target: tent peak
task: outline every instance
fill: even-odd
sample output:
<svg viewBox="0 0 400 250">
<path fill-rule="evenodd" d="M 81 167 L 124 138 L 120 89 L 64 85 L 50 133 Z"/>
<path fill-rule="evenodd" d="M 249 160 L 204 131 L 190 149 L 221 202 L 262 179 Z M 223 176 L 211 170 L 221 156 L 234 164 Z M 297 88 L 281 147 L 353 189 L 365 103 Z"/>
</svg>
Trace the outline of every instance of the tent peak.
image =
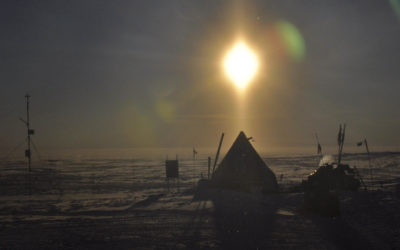
<svg viewBox="0 0 400 250">
<path fill-rule="evenodd" d="M 230 148 L 214 173 L 212 179 L 215 186 L 223 188 L 239 190 L 248 192 L 254 190 L 258 190 L 266 193 L 277 192 L 278 187 L 275 175 L 252 146 L 249 140 L 243 131 L 240 131 L 238 136 Z"/>
</svg>

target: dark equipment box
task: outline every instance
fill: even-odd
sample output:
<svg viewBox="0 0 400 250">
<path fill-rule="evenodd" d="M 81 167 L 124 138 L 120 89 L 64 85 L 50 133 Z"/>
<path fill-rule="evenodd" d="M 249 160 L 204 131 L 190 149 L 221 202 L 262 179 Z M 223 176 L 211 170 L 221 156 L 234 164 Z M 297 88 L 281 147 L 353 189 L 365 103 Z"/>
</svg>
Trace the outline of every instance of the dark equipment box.
<svg viewBox="0 0 400 250">
<path fill-rule="evenodd" d="M 179 176 L 179 171 L 178 160 L 167 160 L 165 161 L 166 173 L 166 177 L 169 178 L 178 178 Z"/>
</svg>

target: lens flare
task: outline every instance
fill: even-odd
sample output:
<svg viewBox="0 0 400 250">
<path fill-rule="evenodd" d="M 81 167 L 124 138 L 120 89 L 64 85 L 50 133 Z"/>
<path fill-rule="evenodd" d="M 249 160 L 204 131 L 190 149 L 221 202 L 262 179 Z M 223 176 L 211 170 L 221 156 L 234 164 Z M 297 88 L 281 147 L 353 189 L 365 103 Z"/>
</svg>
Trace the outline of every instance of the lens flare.
<svg viewBox="0 0 400 250">
<path fill-rule="evenodd" d="M 227 54 L 224 61 L 224 67 L 225 71 L 228 76 L 239 89 L 243 90 L 248 84 L 256 74 L 258 67 L 258 60 L 256 54 L 243 42 L 237 42 L 234 46 Z"/>
<path fill-rule="evenodd" d="M 281 21 L 276 24 L 276 26 L 278 31 L 289 55 L 290 56 L 296 61 L 299 62 L 304 58 L 306 49 L 305 48 L 305 43 L 300 31 L 292 24 L 286 21 Z"/>
<path fill-rule="evenodd" d="M 389 0 L 390 4 L 394 11 L 398 19 L 400 20 L 400 0 L 390 0 L 390 2 Z"/>
</svg>

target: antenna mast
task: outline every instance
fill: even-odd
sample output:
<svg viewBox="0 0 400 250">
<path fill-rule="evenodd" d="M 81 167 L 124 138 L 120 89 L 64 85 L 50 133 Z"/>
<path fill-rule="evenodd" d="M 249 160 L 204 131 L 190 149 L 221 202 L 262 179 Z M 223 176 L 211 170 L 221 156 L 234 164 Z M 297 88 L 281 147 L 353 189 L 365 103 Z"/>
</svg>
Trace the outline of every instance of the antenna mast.
<svg viewBox="0 0 400 250">
<path fill-rule="evenodd" d="M 29 101 L 30 95 L 28 94 L 25 95 L 26 100 L 27 114 L 27 119 L 28 120 L 24 121 L 27 127 L 27 148 L 25 151 L 25 157 L 29 158 L 28 159 L 28 167 L 29 173 L 31 170 L 31 141 L 30 136 L 34 134 L 34 130 L 32 129 L 30 129 L 30 123 L 29 110 L 29 106 L 30 102 Z"/>
</svg>

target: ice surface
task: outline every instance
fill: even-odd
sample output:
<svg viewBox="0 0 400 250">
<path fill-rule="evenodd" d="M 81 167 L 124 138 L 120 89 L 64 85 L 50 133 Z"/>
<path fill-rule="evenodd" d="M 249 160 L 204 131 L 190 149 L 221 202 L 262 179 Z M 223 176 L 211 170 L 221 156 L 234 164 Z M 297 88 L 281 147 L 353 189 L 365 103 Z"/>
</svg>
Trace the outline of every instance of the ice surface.
<svg viewBox="0 0 400 250">
<path fill-rule="evenodd" d="M 21 243 L 21 237 L 36 248 L 47 247 L 52 248 L 61 244 L 60 248 L 78 246 L 84 237 L 86 247 L 95 248 L 98 242 L 117 242 L 122 245 L 124 241 L 135 242 L 147 249 L 155 247 L 169 247 L 176 248 L 177 243 L 183 248 L 189 247 L 193 237 L 199 240 L 197 247 L 218 248 L 222 244 L 216 231 L 221 230 L 211 214 L 215 212 L 215 202 L 208 201 L 194 202 L 193 198 L 195 187 L 201 176 L 207 176 L 207 157 L 201 157 L 197 159 L 183 158 L 179 161 L 180 181 L 171 180 L 168 185 L 165 175 L 164 159 L 147 157 L 105 158 L 75 158 L 71 157 L 42 162 L 35 162 L 32 172 L 28 174 L 25 161 L 9 161 L 1 165 L 0 182 L 0 221 L 4 232 L 0 246 L 27 247 Z M 375 153 L 369 158 L 364 154 L 345 154 L 341 162 L 357 167 L 368 186 L 383 190 L 397 187 L 400 180 L 400 153 Z M 293 227 L 293 231 L 303 230 L 302 236 L 291 233 L 293 241 L 304 245 L 302 237 L 314 241 L 319 247 L 319 235 L 311 233 L 315 225 L 306 218 L 299 217 L 294 209 L 301 201 L 301 197 L 297 194 L 293 196 L 288 195 L 280 198 L 268 198 L 267 203 L 281 206 L 275 210 L 276 228 L 271 237 L 280 238 L 279 230 L 288 230 Z M 320 158 L 312 155 L 284 156 L 274 156 L 262 155 L 263 159 L 276 175 L 280 186 L 298 184 L 317 168 Z M 389 195 L 370 205 L 392 204 L 394 198 Z M 350 196 L 341 203 L 354 207 L 353 201 L 363 198 Z M 158 243 L 153 246 L 150 237 L 157 237 Z M 356 218 L 351 210 L 345 210 L 351 218 Z M 361 219 L 360 230 L 367 230 Z M 168 246 L 170 239 L 174 239 L 174 245 Z M 376 233 L 373 227 L 366 234 Z M 300 223 L 285 225 L 291 221 Z M 354 226 L 359 223 L 354 219 Z M 367 204 L 365 201 L 357 204 Z M 275 242 L 277 247 L 282 245 Z"/>
</svg>

